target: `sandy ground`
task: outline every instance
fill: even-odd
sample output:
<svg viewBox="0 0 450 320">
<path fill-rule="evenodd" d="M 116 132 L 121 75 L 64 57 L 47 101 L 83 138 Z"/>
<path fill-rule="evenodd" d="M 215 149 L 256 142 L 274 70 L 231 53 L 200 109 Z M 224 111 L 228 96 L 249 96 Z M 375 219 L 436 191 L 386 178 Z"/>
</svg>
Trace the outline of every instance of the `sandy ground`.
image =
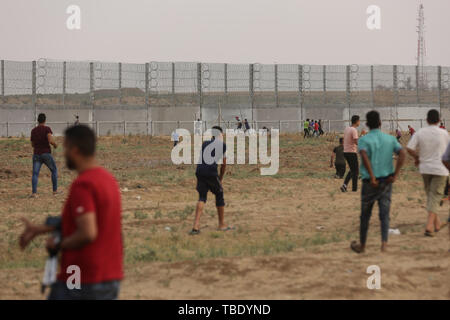
<svg viewBox="0 0 450 320">
<path fill-rule="evenodd" d="M 280 138 L 280 172 L 274 177 L 260 176 L 257 166 L 229 166 L 224 184 L 227 222 L 237 230 L 225 233 L 217 231 L 214 199 L 211 194 L 202 220 L 202 234 L 195 237 L 187 235 L 191 227 L 197 197 L 192 165 L 174 166 L 170 162 L 171 143 L 168 138 L 120 137 L 100 138 L 98 152 L 99 162 L 114 173 L 122 189 L 126 277 L 122 284 L 120 299 L 450 299 L 449 236 L 447 228 L 432 238 L 425 238 L 423 234 L 426 215 L 424 206 L 425 200 L 420 177 L 410 158 L 394 188 L 391 216 L 391 228 L 398 228 L 402 234 L 390 236 L 389 252 L 381 254 L 378 214 L 376 206 L 371 221 L 367 252 L 358 256 L 349 249 L 350 241 L 358 239 L 360 200 L 359 193 L 341 193 L 338 189 L 342 181 L 333 178 L 334 172 L 329 166 L 330 151 L 336 143 L 336 137 L 307 140 L 291 135 Z M 26 139 L 2 139 L 0 143 L 3 151 L 0 155 L 0 233 L 0 299 L 44 299 L 39 290 L 45 260 L 44 239 L 36 239 L 24 253 L 19 250 L 17 240 L 22 228 L 19 217 L 24 216 L 40 222 L 49 214 L 58 214 L 74 174 L 65 169 L 61 150 L 57 149 L 55 155 L 59 170 L 62 195 L 52 196 L 49 171 L 43 167 L 39 183 L 39 199 L 29 199 L 31 172 L 31 147 Z M 368 290 L 366 283 L 369 275 L 366 271 L 370 265 L 379 265 L 381 272 L 381 290 Z M 448 202 L 438 212 L 444 222 L 448 214 Z"/>
</svg>

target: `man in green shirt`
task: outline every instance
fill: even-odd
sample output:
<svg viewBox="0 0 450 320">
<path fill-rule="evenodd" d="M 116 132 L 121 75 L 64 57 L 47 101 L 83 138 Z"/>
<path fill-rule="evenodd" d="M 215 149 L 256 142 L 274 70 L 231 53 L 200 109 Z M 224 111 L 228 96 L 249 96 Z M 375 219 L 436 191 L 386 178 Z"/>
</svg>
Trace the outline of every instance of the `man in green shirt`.
<svg viewBox="0 0 450 320">
<path fill-rule="evenodd" d="M 309 137 L 310 135 L 309 130 L 309 126 L 310 124 L 309 119 L 306 119 L 304 122 L 304 138 Z"/>
<path fill-rule="evenodd" d="M 355 240 L 351 244 L 351 249 L 358 253 L 364 252 L 365 248 L 370 219 L 375 202 L 378 202 L 379 210 L 379 216 L 381 224 L 382 251 L 386 251 L 387 247 L 390 217 L 389 218 L 392 190 L 392 185 L 397 179 L 406 157 L 406 152 L 394 137 L 380 131 L 381 123 L 380 116 L 377 111 L 371 111 L 366 114 L 367 124 L 371 132 L 358 140 L 358 150 L 361 156 L 362 161 L 360 169 L 363 183 L 361 194 L 360 238 L 359 245 Z M 394 171 L 393 160 L 393 152 L 399 156 Z"/>
</svg>

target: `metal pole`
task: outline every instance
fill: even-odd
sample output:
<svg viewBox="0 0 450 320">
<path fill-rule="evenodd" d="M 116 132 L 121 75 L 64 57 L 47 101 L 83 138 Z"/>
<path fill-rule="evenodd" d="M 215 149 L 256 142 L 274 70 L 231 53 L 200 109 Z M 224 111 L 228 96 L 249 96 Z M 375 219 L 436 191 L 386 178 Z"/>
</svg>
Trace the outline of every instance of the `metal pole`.
<svg viewBox="0 0 450 320">
<path fill-rule="evenodd" d="M 201 67 L 201 63 L 197 63 L 197 84 L 199 103 L 200 115 L 200 119 L 203 120 L 202 115 L 202 106 L 203 102 L 202 91 L 202 76 Z"/>
<path fill-rule="evenodd" d="M 121 107 L 122 103 L 122 63 L 119 62 L 118 65 L 118 80 L 119 98 L 119 104 Z"/>
<path fill-rule="evenodd" d="M 420 93 L 419 76 L 419 66 L 417 66 L 415 67 L 416 81 L 416 100 L 419 105 L 420 102 Z"/>
<path fill-rule="evenodd" d="M 277 108 L 279 107 L 279 103 L 278 86 L 278 66 L 279 65 L 275 64 L 274 69 L 274 82 L 275 92 L 276 106 Z"/>
<path fill-rule="evenodd" d="M 442 106 L 442 67 L 440 66 L 438 66 L 438 96 L 439 110 L 441 114 Z"/>
<path fill-rule="evenodd" d="M 63 90 L 62 97 L 62 104 L 63 106 L 65 105 L 66 87 L 67 75 L 66 65 L 66 61 L 64 61 L 63 64 L 63 85 L 62 92 Z"/>
<path fill-rule="evenodd" d="M 326 86 L 326 65 L 323 65 L 323 94 L 324 104 L 328 103 L 327 102 L 326 89 L 327 91 Z"/>
<path fill-rule="evenodd" d="M 224 65 L 224 91 L 227 96 L 228 93 L 228 65 L 226 62 Z"/>
<path fill-rule="evenodd" d="M 37 119 L 37 115 L 36 96 L 36 61 L 32 61 L 32 107 L 34 111 L 34 120 L 36 123 Z"/>
<path fill-rule="evenodd" d="M 1 94 L 3 100 L 5 97 L 5 85 L 4 68 L 4 60 L 1 60 L 0 64 L 0 68 L 1 86 Z"/>
<path fill-rule="evenodd" d="M 399 101 L 398 82 L 398 67 L 399 66 L 395 65 L 393 67 L 393 77 L 394 97 L 394 117 L 391 116 L 391 123 L 392 127 L 391 128 L 391 132 L 394 132 L 395 128 L 394 124 L 394 120 L 397 119 L 397 108 Z"/>
<path fill-rule="evenodd" d="M 171 66 L 171 85 L 172 102 L 172 106 L 176 106 L 175 86 L 175 63 L 172 63 Z"/>
<path fill-rule="evenodd" d="M 375 95 L 374 86 L 374 67 L 372 64 L 370 68 L 371 76 L 371 104 L 373 108 L 375 105 L 375 98 L 374 93 Z"/>
<path fill-rule="evenodd" d="M 350 79 L 350 65 L 347 65 L 346 68 L 346 95 L 348 111 L 349 121 L 351 120 L 351 104 Z"/>
<path fill-rule="evenodd" d="M 149 94 L 149 63 L 146 63 L 145 66 L 145 104 L 147 112 L 146 116 L 147 122 L 147 136 L 150 132 L 149 124 L 150 118 L 150 113 Z"/>
<path fill-rule="evenodd" d="M 94 87 L 95 83 L 94 74 L 94 63 L 92 62 L 90 62 L 90 101 L 92 118 L 91 121 L 95 121 L 95 110 L 94 103 L 95 99 L 94 94 Z"/>
<path fill-rule="evenodd" d="M 124 136 L 126 136 L 127 126 L 127 122 L 125 121 L 123 121 L 123 129 L 124 127 L 123 132 Z"/>
<path fill-rule="evenodd" d="M 303 120 L 303 115 L 304 117 L 303 110 L 303 65 L 298 65 L 298 80 L 299 98 L 300 116 L 300 120 Z"/>
<path fill-rule="evenodd" d="M 252 122 L 254 119 L 254 66 L 255 65 L 251 64 L 249 66 L 249 90 L 251 100 L 251 104 Z M 241 121 L 243 120 L 242 118 Z"/>
<path fill-rule="evenodd" d="M 6 122 L 6 137 L 9 137 L 9 122 Z"/>
</svg>

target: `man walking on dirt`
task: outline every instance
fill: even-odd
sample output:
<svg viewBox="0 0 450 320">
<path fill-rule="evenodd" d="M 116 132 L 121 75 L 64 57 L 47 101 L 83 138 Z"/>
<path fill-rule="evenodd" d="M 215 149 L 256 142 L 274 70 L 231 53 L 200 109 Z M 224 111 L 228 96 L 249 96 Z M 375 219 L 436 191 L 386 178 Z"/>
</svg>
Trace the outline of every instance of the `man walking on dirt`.
<svg viewBox="0 0 450 320">
<path fill-rule="evenodd" d="M 339 138 L 339 146 L 336 146 L 333 150 L 331 157 L 330 164 L 330 168 L 332 168 L 334 163 L 334 165 L 336 170 L 335 178 L 343 179 L 345 174 L 346 169 L 346 165 L 343 148 L 343 138 Z"/>
<path fill-rule="evenodd" d="M 200 233 L 200 218 L 203 212 L 204 206 L 207 200 L 207 194 L 209 190 L 215 195 L 217 212 L 218 214 L 218 229 L 221 231 L 226 231 L 234 229 L 226 226 L 224 220 L 224 208 L 225 204 L 223 192 L 222 183 L 226 167 L 226 145 L 223 141 L 223 129 L 217 125 L 212 128 L 212 139 L 203 143 L 202 148 L 201 163 L 198 164 L 196 170 L 197 184 L 196 188 L 199 194 L 199 199 L 197 203 L 194 224 L 190 234 L 192 235 L 196 235 Z M 222 161 L 219 174 L 218 172 L 218 164 Z"/>
<path fill-rule="evenodd" d="M 382 243 L 381 250 L 386 252 L 387 246 L 389 229 L 390 217 L 389 218 L 392 190 L 392 185 L 397 179 L 406 157 L 406 153 L 398 141 L 392 136 L 384 133 L 380 129 L 381 125 L 380 114 L 376 111 L 371 111 L 366 114 L 367 124 L 370 130 L 368 134 L 359 139 L 358 147 L 362 161 L 361 167 L 362 179 L 361 204 L 360 229 L 360 240 L 359 245 L 355 240 L 351 244 L 351 249 L 358 253 L 364 252 L 366 244 L 368 228 L 374 204 L 378 201 Z M 398 158 L 394 172 L 393 160 L 393 153 L 398 154 Z"/>
<path fill-rule="evenodd" d="M 53 133 L 50 127 L 46 126 L 46 116 L 44 113 L 40 113 L 37 119 L 39 125 L 32 129 L 30 138 L 33 149 L 33 157 L 32 180 L 32 193 L 31 197 L 36 197 L 37 193 L 38 178 L 42 164 L 45 164 L 51 172 L 51 178 L 53 190 L 53 194 L 57 194 L 57 180 L 58 180 L 56 164 L 51 154 L 51 145 L 55 148 L 57 148 L 57 144 L 53 137 Z"/>
<path fill-rule="evenodd" d="M 96 164 L 95 156 L 96 142 L 95 133 L 88 127 L 84 125 L 79 125 L 68 128 L 65 133 L 64 150 L 67 167 L 77 172 L 78 176 L 73 182 L 61 216 L 61 240 L 59 241 L 52 237 L 48 239 L 47 250 L 55 252 L 61 251 L 61 266 L 56 282 L 52 284 L 51 291 L 48 298 L 52 300 L 114 299 L 118 297 L 120 281 L 123 277 L 123 256 L 121 222 L 121 201 L 118 183 L 110 173 Z M 20 238 L 19 244 L 23 250 L 37 235 L 54 232 L 56 228 L 44 225 L 35 225 L 24 218 L 25 229 Z M 68 278 L 72 273 L 71 268 L 78 265 L 80 278 L 81 288 L 68 289 L 67 282 Z"/>
<path fill-rule="evenodd" d="M 428 219 L 425 231 L 425 236 L 434 237 L 434 232 L 438 232 L 441 227 L 441 223 L 437 213 L 441 200 L 443 197 L 449 171 L 442 162 L 442 158 L 450 141 L 448 133 L 446 130 L 439 128 L 439 122 L 440 118 L 439 111 L 432 109 L 427 113 L 427 120 L 428 126 L 420 129 L 413 135 L 407 146 L 408 153 L 415 159 L 415 164 L 419 167 L 419 171 L 422 175 L 424 183 L 425 192 L 427 196 L 427 203 Z"/>
<path fill-rule="evenodd" d="M 353 115 L 351 119 L 351 126 L 346 128 L 344 131 L 344 156 L 349 166 L 349 171 L 345 179 L 343 184 L 340 189 L 343 192 L 347 192 L 347 186 L 350 180 L 352 180 L 352 191 L 355 192 L 357 191 L 357 187 L 359 175 L 358 162 L 357 150 L 358 140 L 358 133 L 356 128 L 358 128 L 360 124 L 360 117 L 357 115 Z"/>
</svg>

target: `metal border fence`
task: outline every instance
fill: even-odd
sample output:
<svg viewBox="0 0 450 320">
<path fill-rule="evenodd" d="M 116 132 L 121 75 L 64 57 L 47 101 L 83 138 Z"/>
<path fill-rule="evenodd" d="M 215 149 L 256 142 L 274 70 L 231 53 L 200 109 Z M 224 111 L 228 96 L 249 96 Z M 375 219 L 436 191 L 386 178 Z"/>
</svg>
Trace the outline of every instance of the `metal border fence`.
<svg viewBox="0 0 450 320">
<path fill-rule="evenodd" d="M 420 69 L 416 66 L 388 65 L 361 65 L 249 64 L 207 63 L 193 62 L 149 62 L 141 64 L 132 64 L 117 62 L 84 62 L 41 59 L 35 61 L 23 62 L 0 60 L 0 112 L 0 116 L 5 115 L 8 122 L 0 120 L 4 132 L 6 126 L 16 126 L 21 122 L 28 128 L 42 110 L 75 111 L 85 110 L 90 113 L 81 121 L 99 124 L 100 135 L 104 126 L 117 127 L 120 122 L 107 111 L 136 111 L 132 117 L 123 117 L 118 120 L 125 120 L 124 127 L 140 127 L 129 132 L 143 131 L 147 134 L 166 134 L 168 123 L 187 120 L 182 115 L 183 111 L 174 111 L 174 108 L 184 108 L 206 123 L 221 121 L 228 122 L 238 114 L 241 119 L 247 117 L 252 123 L 266 121 L 269 127 L 282 127 L 287 131 L 296 131 L 297 125 L 279 125 L 279 121 L 286 123 L 286 119 L 299 122 L 304 118 L 329 119 L 333 125 L 339 121 L 348 121 L 353 113 L 368 108 L 384 108 L 382 116 L 386 117 L 392 131 L 402 118 L 410 118 L 412 115 L 399 114 L 399 108 L 423 106 L 443 110 L 450 109 L 450 67 L 428 66 Z M 278 110 L 297 110 L 288 115 Z M 337 130 L 342 126 L 330 125 L 331 130 Z"/>
</svg>

